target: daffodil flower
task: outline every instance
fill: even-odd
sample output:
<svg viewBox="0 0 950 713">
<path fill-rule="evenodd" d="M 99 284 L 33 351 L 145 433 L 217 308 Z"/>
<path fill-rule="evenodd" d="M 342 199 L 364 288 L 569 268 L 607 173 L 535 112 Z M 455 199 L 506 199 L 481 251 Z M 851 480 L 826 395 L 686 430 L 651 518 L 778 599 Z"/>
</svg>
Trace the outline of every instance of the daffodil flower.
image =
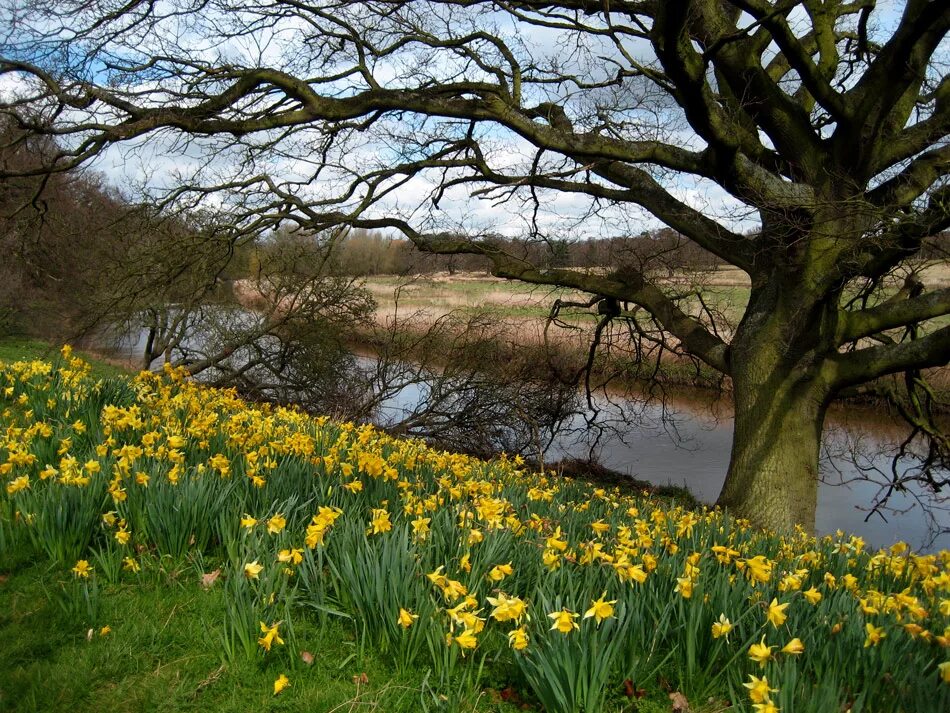
<svg viewBox="0 0 950 713">
<path fill-rule="evenodd" d="M 592 605 L 585 613 L 583 618 L 586 619 L 592 617 L 594 618 L 598 626 L 606 619 L 612 617 L 614 613 L 614 609 L 613 605 L 616 604 L 616 600 L 609 601 L 605 601 L 606 591 L 596 600 L 592 600 Z"/>
</svg>

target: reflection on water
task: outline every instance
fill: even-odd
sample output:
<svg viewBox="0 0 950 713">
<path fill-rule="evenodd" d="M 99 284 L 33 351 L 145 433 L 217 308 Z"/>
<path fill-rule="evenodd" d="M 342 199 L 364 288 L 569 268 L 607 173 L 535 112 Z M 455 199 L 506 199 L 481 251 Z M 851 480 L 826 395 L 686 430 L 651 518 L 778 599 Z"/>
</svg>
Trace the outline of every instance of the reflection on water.
<svg viewBox="0 0 950 713">
<path fill-rule="evenodd" d="M 658 485 L 672 484 L 687 487 L 701 502 L 714 503 L 723 483 L 729 460 L 734 422 L 728 408 L 700 396 L 675 399 L 665 412 L 658 404 L 641 404 L 614 398 L 615 404 L 600 404 L 608 421 L 620 411 L 636 414 L 636 421 L 605 431 L 594 452 L 602 465 Z M 857 534 L 877 548 L 903 539 L 914 548 L 931 551 L 950 547 L 950 534 L 943 534 L 932 543 L 930 526 L 913 491 L 893 494 L 886 520 L 875 514 L 866 521 L 867 508 L 879 491 L 879 485 L 859 478 L 861 474 L 853 462 L 841 456 L 857 440 L 869 455 L 865 463 L 888 472 L 891 463 L 886 450 L 893 449 L 894 434 L 886 422 L 864 415 L 845 417 L 845 413 L 830 413 L 825 448 L 832 454 L 823 465 L 825 481 L 819 487 L 816 523 L 819 534 L 833 533 L 838 529 Z M 562 436 L 543 454 L 550 462 L 566 457 L 586 458 L 590 452 L 590 436 L 582 416 L 578 415 L 568 433 Z M 377 415 L 380 426 L 398 422 L 400 414 L 413 410 L 426 396 L 427 384 L 411 383 L 385 402 Z M 145 334 L 112 339 L 115 355 L 135 359 L 144 349 Z M 950 528 L 950 512 L 936 512 L 937 525 Z M 370 357 L 360 356 L 358 361 L 367 366 Z"/>
</svg>

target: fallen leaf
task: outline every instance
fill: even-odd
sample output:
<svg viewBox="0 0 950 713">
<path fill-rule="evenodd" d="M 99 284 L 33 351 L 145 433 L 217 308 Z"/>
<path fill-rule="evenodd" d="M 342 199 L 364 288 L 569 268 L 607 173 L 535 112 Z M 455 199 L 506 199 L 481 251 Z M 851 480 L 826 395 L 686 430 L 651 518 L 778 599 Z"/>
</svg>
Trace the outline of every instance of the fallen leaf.
<svg viewBox="0 0 950 713">
<path fill-rule="evenodd" d="M 90 628 L 87 632 L 86 637 L 87 641 L 92 641 L 92 640 L 94 636 L 94 629 Z"/>
<path fill-rule="evenodd" d="M 214 584 L 221 574 L 221 569 L 217 569 L 209 573 L 202 574 L 201 580 L 201 584 L 203 588 L 208 589 Z"/>
<path fill-rule="evenodd" d="M 312 665 L 314 661 L 314 657 L 312 653 L 308 651 L 301 651 L 300 656 L 304 663 L 308 665 Z"/>
<path fill-rule="evenodd" d="M 517 693 L 517 692 L 511 685 L 501 691 L 501 697 L 503 701 L 512 703 L 513 704 L 517 704 L 521 702 L 520 698 Z"/>
<path fill-rule="evenodd" d="M 362 685 L 368 684 L 368 678 L 367 673 L 363 672 L 358 675 L 353 676 L 353 680 L 354 684 L 359 685 L 364 684 Z"/>
<path fill-rule="evenodd" d="M 690 709 L 686 697 L 679 691 L 668 694 L 672 704 L 672 713 L 689 713 Z"/>
<path fill-rule="evenodd" d="M 636 688 L 632 680 L 627 678 L 623 683 L 624 689 L 624 695 L 629 698 L 633 698 L 638 700 L 646 696 L 646 690 L 642 688 Z"/>
</svg>

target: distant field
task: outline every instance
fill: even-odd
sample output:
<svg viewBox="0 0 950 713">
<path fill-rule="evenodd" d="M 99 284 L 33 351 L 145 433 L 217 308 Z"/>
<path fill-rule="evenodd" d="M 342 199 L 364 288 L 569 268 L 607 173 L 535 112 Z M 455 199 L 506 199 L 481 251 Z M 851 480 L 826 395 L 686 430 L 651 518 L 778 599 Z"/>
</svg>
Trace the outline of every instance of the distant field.
<svg viewBox="0 0 950 713">
<path fill-rule="evenodd" d="M 500 279 L 482 274 L 465 273 L 452 275 L 438 273 L 408 278 L 381 276 L 366 278 L 366 286 L 378 300 L 380 314 L 391 314 L 398 306 L 399 312 L 423 311 L 437 316 L 452 310 L 472 310 L 487 308 L 500 315 L 514 317 L 546 317 L 556 299 L 576 301 L 585 301 L 590 296 L 575 291 Z M 704 295 L 711 295 L 716 305 L 735 314 L 740 314 L 748 299 L 748 281 L 739 280 L 740 271 L 735 276 L 722 274 L 705 283 L 703 289 Z M 685 281 L 680 284 L 669 283 L 670 292 L 689 289 L 689 284 Z"/>
<path fill-rule="evenodd" d="M 525 322 L 541 320 L 548 315 L 555 300 L 585 301 L 589 296 L 579 292 L 496 278 L 482 273 L 435 274 L 409 277 L 379 276 L 366 278 L 366 285 L 379 303 L 377 316 L 382 321 L 398 312 L 403 317 L 415 314 L 421 322 L 429 321 L 454 310 L 464 312 L 485 310 L 523 326 Z M 749 277 L 737 268 L 727 267 L 711 272 L 688 274 L 661 281 L 669 295 L 700 289 L 708 307 L 719 312 L 731 325 L 738 322 L 748 302 L 750 289 Z M 950 287 L 950 263 L 940 263 L 923 269 L 920 275 L 929 288 Z M 596 308 L 587 310 L 571 309 L 568 321 L 576 325 L 593 324 Z M 698 314 L 699 301 L 693 297 L 683 301 L 691 313 Z M 950 317 L 933 321 L 941 325 L 950 323 Z"/>
</svg>

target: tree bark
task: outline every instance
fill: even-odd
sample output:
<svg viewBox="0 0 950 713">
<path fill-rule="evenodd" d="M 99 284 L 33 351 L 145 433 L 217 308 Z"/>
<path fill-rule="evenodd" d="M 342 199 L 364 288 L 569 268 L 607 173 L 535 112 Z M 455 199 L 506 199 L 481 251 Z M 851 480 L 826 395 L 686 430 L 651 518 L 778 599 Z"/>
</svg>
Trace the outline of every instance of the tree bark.
<svg viewBox="0 0 950 713">
<path fill-rule="evenodd" d="M 735 414 L 735 426 L 729 470 L 717 503 L 755 525 L 790 534 L 797 524 L 814 533 L 819 473 L 819 451 L 826 410 L 833 391 L 828 368 L 835 325 L 835 301 L 810 297 L 808 288 L 798 275 L 774 276 L 761 286 L 753 288 L 749 308 L 732 341 L 731 368 Z"/>
<path fill-rule="evenodd" d="M 750 520 L 754 525 L 785 533 L 792 532 L 797 524 L 809 532 L 814 532 L 817 497 L 819 449 L 826 406 L 815 395 L 815 385 L 802 385 L 794 373 L 758 370 L 755 377 L 734 382 L 735 426 L 729 469 L 718 502 L 736 516 Z"/>
</svg>

